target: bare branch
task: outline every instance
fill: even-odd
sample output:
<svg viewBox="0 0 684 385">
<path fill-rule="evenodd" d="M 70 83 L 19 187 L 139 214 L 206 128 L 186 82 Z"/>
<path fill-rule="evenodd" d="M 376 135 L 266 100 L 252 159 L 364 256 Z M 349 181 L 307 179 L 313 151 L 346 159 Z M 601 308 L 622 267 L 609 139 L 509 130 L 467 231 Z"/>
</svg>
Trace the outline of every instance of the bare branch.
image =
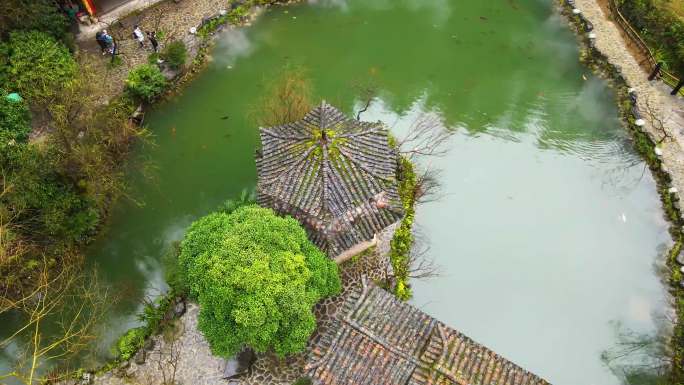
<svg viewBox="0 0 684 385">
<path fill-rule="evenodd" d="M 454 131 L 445 127 L 440 116 L 434 113 L 425 113 L 418 116 L 411 126 L 407 135 L 399 141 L 399 147 L 402 154 L 411 158 L 418 156 L 444 156 L 448 151 L 447 144 Z"/>
</svg>

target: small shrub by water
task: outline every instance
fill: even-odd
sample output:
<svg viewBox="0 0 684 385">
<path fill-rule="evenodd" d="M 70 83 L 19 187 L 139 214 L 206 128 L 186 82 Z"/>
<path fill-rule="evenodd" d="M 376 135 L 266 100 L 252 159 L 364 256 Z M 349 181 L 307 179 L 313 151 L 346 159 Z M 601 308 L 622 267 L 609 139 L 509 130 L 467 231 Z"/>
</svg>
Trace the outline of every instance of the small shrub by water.
<svg viewBox="0 0 684 385">
<path fill-rule="evenodd" d="M 135 98 L 146 102 L 150 102 L 157 98 L 163 92 L 167 85 L 167 81 L 166 80 L 157 66 L 148 64 L 143 64 L 130 71 L 130 72 L 126 81 L 126 90 Z"/>
<path fill-rule="evenodd" d="M 168 44 L 164 49 L 160 56 L 168 64 L 171 69 L 177 70 L 181 68 L 185 65 L 187 58 L 187 50 L 185 45 L 183 41 L 177 40 Z"/>
<path fill-rule="evenodd" d="M 133 356 L 143 345 L 146 337 L 145 332 L 145 328 L 139 327 L 128 330 L 118 341 L 116 346 L 120 359 L 125 361 L 133 357 Z"/>
</svg>

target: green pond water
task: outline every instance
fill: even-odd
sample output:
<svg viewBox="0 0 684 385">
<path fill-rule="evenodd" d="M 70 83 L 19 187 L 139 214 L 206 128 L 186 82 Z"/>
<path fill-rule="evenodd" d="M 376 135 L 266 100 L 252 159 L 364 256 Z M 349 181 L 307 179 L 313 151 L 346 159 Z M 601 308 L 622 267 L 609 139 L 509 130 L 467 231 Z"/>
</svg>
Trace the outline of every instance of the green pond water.
<svg viewBox="0 0 684 385">
<path fill-rule="evenodd" d="M 303 66 L 314 84 L 317 95 L 351 114 L 361 107 L 354 84 L 377 84 L 381 93 L 361 119 L 382 120 L 400 136 L 421 113 L 432 113 L 455 132 L 444 157 L 421 160 L 422 165 L 441 170 L 441 198 L 418 207 L 416 228 L 422 246 L 430 246 L 426 254 L 439 268 L 439 277 L 413 282 L 413 304 L 556 385 L 610 385 L 624 382 L 602 363 L 600 353 L 619 344 L 617 323 L 634 332 L 656 335 L 666 308 L 665 291 L 657 275 L 657 262 L 670 243 L 653 179 L 632 149 L 627 135 L 619 125 L 612 92 L 579 63 L 575 38 L 553 11 L 551 1 L 531 0 L 454 1 L 446 0 L 336 0 L 268 10 L 251 28 L 222 32 L 208 68 L 181 95 L 156 107 L 146 118 L 157 145 L 138 149 L 130 171 L 133 197 L 143 205 L 119 201 L 101 238 L 90 247 L 89 258 L 124 298 L 109 317 L 97 352 L 102 359 L 114 339 L 134 324 L 143 297 L 154 296 L 165 289 L 162 258 L 183 235 L 186 225 L 257 183 L 253 155 L 258 143 L 257 128 L 248 116 L 268 83 L 286 65 Z"/>
</svg>

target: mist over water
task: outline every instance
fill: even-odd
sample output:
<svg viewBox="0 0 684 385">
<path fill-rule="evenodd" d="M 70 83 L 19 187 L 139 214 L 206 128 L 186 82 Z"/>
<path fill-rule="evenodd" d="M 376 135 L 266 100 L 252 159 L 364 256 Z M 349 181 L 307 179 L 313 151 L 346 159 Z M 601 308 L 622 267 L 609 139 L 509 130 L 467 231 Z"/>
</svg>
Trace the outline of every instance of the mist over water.
<svg viewBox="0 0 684 385">
<path fill-rule="evenodd" d="M 428 255 L 441 269 L 438 278 L 413 282 L 413 304 L 556 385 L 617 385 L 625 381 L 605 367 L 600 354 L 620 344 L 617 327 L 654 338 L 667 310 L 666 295 L 656 271 L 670 241 L 652 177 L 620 125 L 612 91 L 578 62 L 576 40 L 545 0 L 468 1 L 312 0 L 302 6 L 272 7 L 250 29 L 226 30 L 220 35 L 209 66 L 179 97 L 155 107 L 146 117 L 158 145 L 139 150 L 130 169 L 134 197 L 145 204 L 117 203 L 109 227 L 92 247 L 88 257 L 112 286 L 126 295 L 109 317 L 97 359 L 104 358 L 117 335 L 135 323 L 142 299 L 164 289 L 161 259 L 181 237 L 188 224 L 257 182 L 253 151 L 259 146 L 256 123 L 246 115 L 264 93 L 264 84 L 288 64 L 304 67 L 319 97 L 352 114 L 363 105 L 354 84 L 375 83 L 379 95 L 361 118 L 368 121 L 381 120 L 400 136 L 420 114 L 430 113 L 455 132 L 445 157 L 421 160 L 421 165 L 441 170 L 441 199 L 418 207 L 416 221 L 421 240 L 430 246 Z M 154 179 L 143 178 L 141 171 L 149 160 L 155 165 Z M 0 366 L 13 354 L 9 346 L 0 353 Z"/>
</svg>

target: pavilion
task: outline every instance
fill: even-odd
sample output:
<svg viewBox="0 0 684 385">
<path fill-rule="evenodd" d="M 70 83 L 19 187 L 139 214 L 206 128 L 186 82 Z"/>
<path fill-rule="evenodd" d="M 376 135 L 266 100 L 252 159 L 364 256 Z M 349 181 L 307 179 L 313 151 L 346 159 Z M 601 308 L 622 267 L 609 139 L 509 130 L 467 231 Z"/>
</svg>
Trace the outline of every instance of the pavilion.
<svg viewBox="0 0 684 385">
<path fill-rule="evenodd" d="M 332 258 L 362 243 L 370 241 L 379 232 L 402 218 L 403 211 L 397 188 L 397 151 L 388 143 L 388 131 L 381 122 L 363 122 L 347 118 L 341 111 L 323 101 L 301 120 L 279 126 L 260 128 L 262 147 L 256 158 L 258 175 L 257 200 L 260 205 L 274 209 L 277 213 L 291 215 L 301 222 L 313 243 Z"/>
</svg>

